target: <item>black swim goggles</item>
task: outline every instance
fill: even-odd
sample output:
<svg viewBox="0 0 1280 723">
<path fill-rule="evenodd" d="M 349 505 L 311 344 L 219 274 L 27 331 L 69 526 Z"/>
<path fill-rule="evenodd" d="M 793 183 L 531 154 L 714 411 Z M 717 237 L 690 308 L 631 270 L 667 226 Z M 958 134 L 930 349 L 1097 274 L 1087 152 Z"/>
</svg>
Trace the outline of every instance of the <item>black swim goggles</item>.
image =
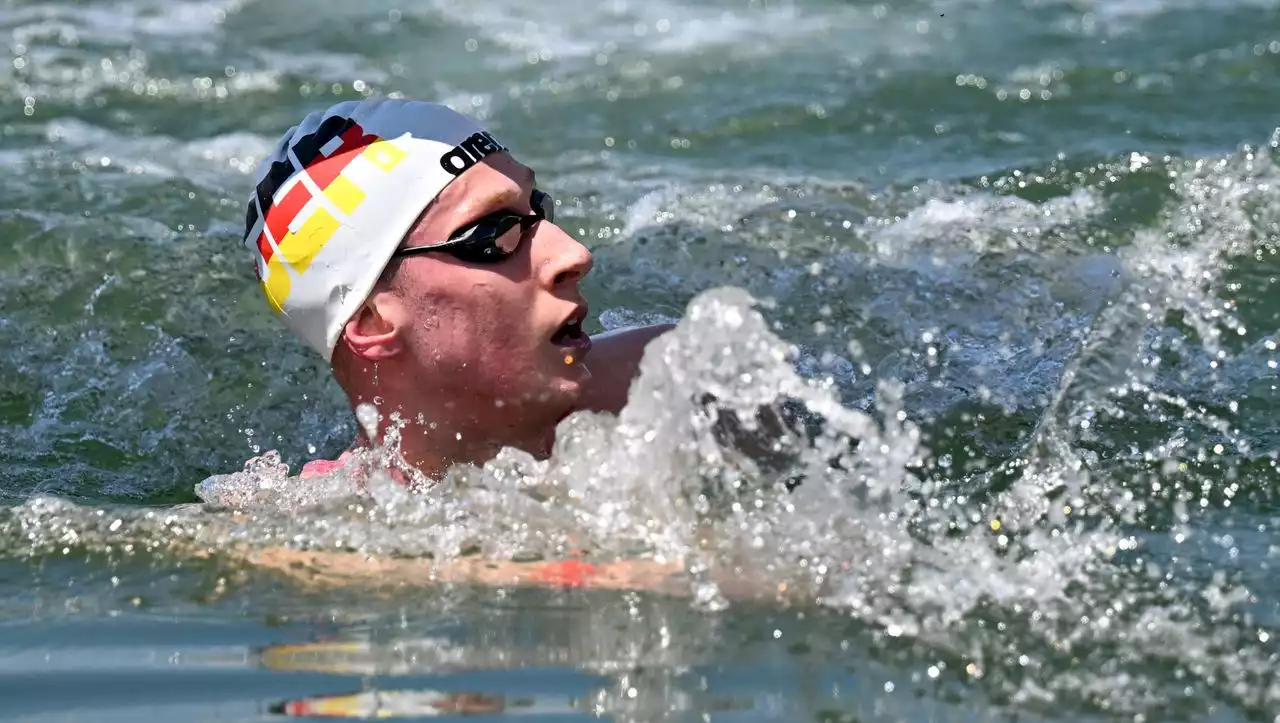
<svg viewBox="0 0 1280 723">
<path fill-rule="evenodd" d="M 440 243 L 400 249 L 394 253 L 393 257 L 440 251 L 446 252 L 463 261 L 477 263 L 495 263 L 512 255 L 519 247 L 524 237 L 532 227 L 542 220 L 553 221 L 554 200 L 546 193 L 535 188 L 531 193 L 530 201 L 533 213 L 529 214 L 520 214 L 507 210 L 495 211 L 456 231 L 446 240 Z M 518 224 L 521 230 L 520 234 L 509 234 Z"/>
</svg>

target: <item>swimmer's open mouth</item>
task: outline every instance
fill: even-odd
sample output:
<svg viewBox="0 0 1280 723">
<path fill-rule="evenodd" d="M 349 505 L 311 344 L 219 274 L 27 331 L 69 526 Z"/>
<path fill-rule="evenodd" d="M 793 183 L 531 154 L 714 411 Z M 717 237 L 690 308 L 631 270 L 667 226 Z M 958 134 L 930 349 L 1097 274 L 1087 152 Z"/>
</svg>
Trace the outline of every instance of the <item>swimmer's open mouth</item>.
<svg viewBox="0 0 1280 723">
<path fill-rule="evenodd" d="M 589 348 L 591 344 L 590 338 L 582 329 L 581 323 L 585 320 L 587 312 L 587 305 L 580 305 L 551 338 L 550 341 L 558 346 L 579 349 Z"/>
</svg>

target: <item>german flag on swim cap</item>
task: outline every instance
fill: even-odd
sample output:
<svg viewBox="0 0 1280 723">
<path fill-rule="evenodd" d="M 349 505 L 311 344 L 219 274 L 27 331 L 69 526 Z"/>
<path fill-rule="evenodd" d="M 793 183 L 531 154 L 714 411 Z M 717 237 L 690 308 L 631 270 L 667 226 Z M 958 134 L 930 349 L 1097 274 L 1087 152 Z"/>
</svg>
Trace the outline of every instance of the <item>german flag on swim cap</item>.
<svg viewBox="0 0 1280 723">
<path fill-rule="evenodd" d="M 257 170 L 254 189 L 249 198 L 244 243 L 255 256 L 257 275 L 269 303 L 293 331 L 328 361 L 347 321 L 366 298 L 401 240 L 427 205 L 456 177 L 486 156 L 506 148 L 472 120 L 440 104 L 397 99 L 379 98 L 339 103 L 322 112 L 313 113 L 286 132 Z"/>
</svg>

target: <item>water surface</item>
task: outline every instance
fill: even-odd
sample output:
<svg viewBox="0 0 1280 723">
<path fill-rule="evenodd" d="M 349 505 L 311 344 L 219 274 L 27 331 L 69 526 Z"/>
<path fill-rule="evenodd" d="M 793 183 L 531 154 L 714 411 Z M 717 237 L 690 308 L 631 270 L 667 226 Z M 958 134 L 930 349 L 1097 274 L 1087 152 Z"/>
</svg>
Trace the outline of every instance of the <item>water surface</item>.
<svg viewBox="0 0 1280 723">
<path fill-rule="evenodd" d="M 1278 558 L 1280 183 L 1280 5 L 1270 0 L 931 0 L 927 2 L 452 2 L 202 0 L 0 1 L 9 57 L 0 70 L 0 416 L 0 714 L 6 720 L 262 720 L 293 714 L 536 715 L 551 720 L 1273 720 L 1280 710 Z M 286 468 L 341 451 L 356 429 L 324 367 L 271 318 L 238 238 L 250 173 L 281 131 L 311 110 L 374 92 L 435 99 L 477 116 L 547 182 L 563 225 L 593 249 L 591 331 L 642 321 L 681 319 L 680 328 L 652 353 L 622 418 L 572 418 L 549 464 L 509 454 L 480 470 L 461 470 L 425 497 L 377 486 L 361 497 L 341 480 L 307 486 L 286 481 Z M 364 584 L 333 589 L 243 563 L 245 548 L 278 546 L 406 556 L 553 556 L 574 540 L 607 558 L 637 554 L 687 558 L 695 581 L 679 596 Z M 724 441 L 717 413 L 800 408 L 811 425 L 766 461 Z M 811 593 L 790 606 L 732 600 L 697 571 L 731 567 Z"/>
</svg>

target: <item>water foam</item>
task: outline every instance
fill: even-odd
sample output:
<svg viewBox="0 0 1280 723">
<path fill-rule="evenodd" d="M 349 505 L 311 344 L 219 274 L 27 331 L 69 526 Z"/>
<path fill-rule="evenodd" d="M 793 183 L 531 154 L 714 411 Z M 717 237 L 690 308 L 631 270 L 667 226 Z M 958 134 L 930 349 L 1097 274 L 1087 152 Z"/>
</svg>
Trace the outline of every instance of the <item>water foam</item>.
<svg viewBox="0 0 1280 723">
<path fill-rule="evenodd" d="M 866 220 L 827 230 L 860 251 L 830 255 L 810 274 L 804 249 L 790 249 L 808 283 L 746 290 L 723 288 L 693 296 L 675 331 L 653 345 L 620 417 L 579 414 L 564 421 L 553 458 L 543 461 L 509 450 L 484 466 L 455 469 L 435 486 L 405 490 L 376 473 L 387 458 L 361 457 L 347 472 L 299 481 L 273 454 L 199 488 L 208 505 L 169 512 L 93 511 L 44 497 L 29 501 L 0 523 L 6 548 L 52 552 L 98 546 L 170 547 L 286 546 L 443 558 L 473 553 L 518 559 L 555 557 L 583 547 L 601 559 L 645 556 L 684 561 L 695 583 L 689 593 L 713 609 L 727 598 L 715 572 L 729 569 L 750 584 L 784 585 L 869 623 L 887 645 L 916 645 L 949 663 L 952 674 L 1032 707 L 1083 700 L 1137 713 L 1160 707 L 1177 672 L 1247 705 L 1276 704 L 1276 691 L 1260 676 L 1272 651 L 1265 623 L 1247 610 L 1266 580 L 1247 580 L 1222 556 L 1216 577 L 1171 562 L 1200 539 L 1195 527 L 1230 489 L 1232 469 L 1213 466 L 1215 444 L 1266 440 L 1266 427 L 1244 438 L 1225 412 L 1202 406 L 1205 395 L 1230 402 L 1232 374 L 1265 384 L 1269 336 L 1241 327 L 1243 316 L 1222 304 L 1227 264 L 1271 252 L 1276 173 L 1267 154 L 1248 149 L 1223 159 L 1168 161 L 1159 173 L 1174 181 L 1178 202 L 1158 224 L 1103 250 L 1088 237 L 1088 219 L 1108 212 L 1106 194 L 1077 192 L 1039 203 L 978 192 L 928 198 L 898 214 L 888 199 L 857 198 Z M 858 405 L 829 370 L 803 376 L 804 338 L 820 305 L 842 303 L 842 295 L 854 303 L 824 318 L 860 317 L 882 327 L 848 351 Z M 649 234 L 650 258 L 663 259 L 657 227 L 687 225 L 667 238 L 675 246 L 696 232 L 702 200 L 671 193 L 642 202 L 629 234 Z M 744 198 L 737 213 L 770 221 L 736 233 L 739 249 L 777 261 L 775 229 L 787 229 L 789 194 Z M 925 433 L 938 423 L 980 442 L 1001 411 L 1030 417 L 1004 451 L 959 462 L 965 444 Z M 1122 423 L 1131 404 L 1171 411 L 1151 430 L 1103 435 L 1099 429 Z M 1070 671 L 1071 655 L 1111 672 L 1109 678 Z M 1122 661 L 1098 657 L 1121 640 L 1128 651 Z M 1178 341 L 1181 359 L 1150 364 Z M 774 327 L 790 305 L 799 324 Z M 1158 480 L 1172 487 L 1155 494 L 1142 491 Z"/>
</svg>

